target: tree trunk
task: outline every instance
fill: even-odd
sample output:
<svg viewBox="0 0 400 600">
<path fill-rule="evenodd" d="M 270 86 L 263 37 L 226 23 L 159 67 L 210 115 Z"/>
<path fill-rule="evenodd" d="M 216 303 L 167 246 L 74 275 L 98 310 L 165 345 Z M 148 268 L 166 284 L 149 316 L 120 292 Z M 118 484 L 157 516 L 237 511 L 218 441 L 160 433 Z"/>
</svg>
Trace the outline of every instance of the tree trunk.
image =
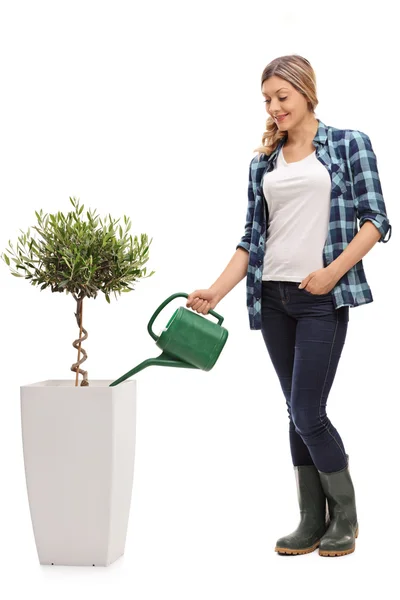
<svg viewBox="0 0 400 600">
<path fill-rule="evenodd" d="M 74 293 L 73 296 L 77 302 L 77 311 L 75 314 L 78 326 L 80 330 L 79 338 L 73 342 L 72 346 L 78 350 L 78 361 L 71 366 L 71 371 L 75 372 L 76 374 L 75 386 L 78 386 L 79 373 L 83 375 L 83 379 L 80 386 L 89 386 L 88 378 L 88 372 L 80 368 L 81 363 L 87 359 L 87 354 L 85 350 L 81 346 L 82 341 L 86 340 L 88 336 L 87 331 L 83 328 L 82 321 L 82 316 L 83 300 L 85 296 L 79 297 L 78 298 Z M 83 356 L 84 357 L 80 358 L 80 353 L 82 352 Z M 82 338 L 82 331 L 85 334 Z"/>
</svg>

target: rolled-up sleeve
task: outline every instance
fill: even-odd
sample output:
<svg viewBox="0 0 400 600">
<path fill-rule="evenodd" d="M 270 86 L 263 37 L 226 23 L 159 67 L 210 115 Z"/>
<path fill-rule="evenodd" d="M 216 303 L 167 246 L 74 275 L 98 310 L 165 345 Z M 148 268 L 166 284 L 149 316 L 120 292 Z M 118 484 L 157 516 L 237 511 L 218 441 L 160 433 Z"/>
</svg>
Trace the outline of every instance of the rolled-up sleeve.
<svg viewBox="0 0 400 600">
<path fill-rule="evenodd" d="M 252 158 L 249 168 L 248 181 L 248 199 L 246 213 L 246 220 L 245 224 L 244 233 L 236 247 L 237 250 L 240 247 L 244 249 L 248 252 L 250 251 L 250 246 L 254 215 L 255 200 L 254 196 L 252 178 L 252 165 L 254 158 Z"/>
<path fill-rule="evenodd" d="M 368 220 L 372 222 L 382 235 L 378 241 L 386 243 L 390 239 L 392 227 L 387 216 L 386 208 L 382 192 L 377 163 L 377 159 L 373 149 L 371 141 L 367 134 L 356 130 L 352 132 L 350 140 L 350 164 L 352 173 L 356 212 L 360 228 Z M 387 240 L 384 239 L 389 231 L 389 236 Z"/>
</svg>

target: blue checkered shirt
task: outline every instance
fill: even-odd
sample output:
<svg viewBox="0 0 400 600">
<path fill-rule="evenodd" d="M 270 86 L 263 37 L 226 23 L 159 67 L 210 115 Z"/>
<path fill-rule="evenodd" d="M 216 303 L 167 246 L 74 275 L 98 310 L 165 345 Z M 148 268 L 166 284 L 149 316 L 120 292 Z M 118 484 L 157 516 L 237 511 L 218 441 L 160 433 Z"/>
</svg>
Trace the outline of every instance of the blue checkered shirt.
<svg viewBox="0 0 400 600">
<path fill-rule="evenodd" d="M 392 227 L 387 216 L 377 166 L 377 159 L 368 136 L 359 130 L 340 129 L 326 125 L 318 118 L 319 125 L 313 143 L 316 149 L 316 158 L 327 168 L 331 178 L 331 200 L 330 217 L 327 237 L 323 250 L 323 263 L 325 267 L 338 257 L 358 232 L 357 223 L 358 217 L 360 227 L 368 220 L 374 224 L 381 234 L 379 241 L 385 243 L 390 240 Z M 268 217 L 268 207 L 263 193 L 262 176 L 274 168 L 279 151 L 286 140 L 285 136 L 270 155 L 260 154 L 252 158 L 249 169 L 248 201 L 244 234 L 236 248 L 241 247 L 249 253 L 246 286 L 247 307 L 250 325 L 250 329 L 261 329 L 261 308 L 262 280 Z M 366 279 L 361 259 L 342 276 L 331 291 L 335 308 L 347 305 L 353 307 L 373 301 L 371 290 Z M 389 230 L 389 239 L 384 239 Z"/>
</svg>

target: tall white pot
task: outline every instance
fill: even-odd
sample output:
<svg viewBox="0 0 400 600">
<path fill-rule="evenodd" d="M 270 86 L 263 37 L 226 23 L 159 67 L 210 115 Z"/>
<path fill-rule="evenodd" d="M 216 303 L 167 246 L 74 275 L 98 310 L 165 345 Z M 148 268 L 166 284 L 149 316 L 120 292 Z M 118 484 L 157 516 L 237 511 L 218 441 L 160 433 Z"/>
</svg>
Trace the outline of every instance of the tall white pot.
<svg viewBox="0 0 400 600">
<path fill-rule="evenodd" d="M 136 380 L 128 380 L 109 388 L 110 380 L 93 380 L 88 387 L 76 386 L 74 377 L 70 380 L 51 380 L 20 386 L 23 451 L 29 506 L 38 556 L 42 565 L 107 566 L 124 554 L 130 508 L 134 468 L 136 421 Z"/>
</svg>

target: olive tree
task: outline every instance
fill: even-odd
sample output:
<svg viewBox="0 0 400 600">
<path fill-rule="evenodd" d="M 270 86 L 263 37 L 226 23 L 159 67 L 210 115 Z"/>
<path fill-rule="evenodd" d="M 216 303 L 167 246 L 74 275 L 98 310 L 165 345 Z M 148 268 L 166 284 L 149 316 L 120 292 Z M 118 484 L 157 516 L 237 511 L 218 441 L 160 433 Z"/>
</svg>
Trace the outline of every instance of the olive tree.
<svg viewBox="0 0 400 600">
<path fill-rule="evenodd" d="M 113 220 L 110 214 L 103 219 L 90 210 L 86 212 L 87 219 L 82 217 L 84 206 L 74 197 L 69 199 L 74 209 L 65 215 L 60 212 L 53 214 L 43 214 L 43 210 L 35 211 L 38 224 L 32 227 L 41 237 L 32 237 L 30 227 L 25 234 L 22 230 L 15 248 L 9 240 L 9 246 L 1 256 L 5 263 L 10 267 L 12 275 L 28 279 L 32 285 L 39 285 L 41 291 L 49 287 L 52 292 L 71 294 L 76 302 L 75 316 L 79 329 L 79 336 L 72 344 L 78 352 L 77 361 L 71 366 L 71 370 L 76 373 L 75 385 L 78 385 L 79 373 L 83 376 L 80 386 L 89 386 L 88 373 L 79 367 L 87 358 L 87 354 L 80 344 L 89 336 L 83 325 L 83 299 L 88 298 L 96 298 L 99 292 L 103 293 L 108 304 L 113 292 L 116 299 L 118 294 L 134 290 L 134 283 L 140 279 L 150 277 L 155 271 L 146 274 L 146 268 L 142 266 L 148 261 L 150 243 L 147 234 L 141 234 L 140 238 L 128 234 L 131 228 L 131 220 L 124 215 L 124 223 L 117 225 L 121 219 Z"/>
</svg>

